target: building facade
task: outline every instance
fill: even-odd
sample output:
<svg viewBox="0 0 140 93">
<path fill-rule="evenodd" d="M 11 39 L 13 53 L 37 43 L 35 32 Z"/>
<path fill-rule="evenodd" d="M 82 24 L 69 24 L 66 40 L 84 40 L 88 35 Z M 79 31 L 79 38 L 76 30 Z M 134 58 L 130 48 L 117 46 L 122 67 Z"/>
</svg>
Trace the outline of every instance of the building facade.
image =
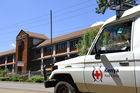
<svg viewBox="0 0 140 93">
<path fill-rule="evenodd" d="M 31 71 L 35 71 L 42 70 L 43 68 L 43 64 L 44 62 L 47 66 L 48 71 L 52 63 L 52 60 L 54 64 L 55 63 L 60 61 L 65 60 L 69 58 L 73 58 L 77 56 L 78 51 L 75 46 L 82 37 L 85 31 L 89 31 L 87 30 L 93 31 L 93 29 L 99 28 L 102 26 L 100 25 L 98 26 L 86 29 L 79 31 L 74 32 L 61 36 L 52 39 L 52 43 L 53 41 L 52 48 L 51 46 L 50 39 L 44 35 L 30 32 L 22 30 L 19 33 L 16 38 L 16 49 L 15 49 L 0 53 L 0 68 L 3 69 L 10 69 L 8 70 L 12 72 L 16 72 L 20 71 L 22 72 Z"/>
</svg>

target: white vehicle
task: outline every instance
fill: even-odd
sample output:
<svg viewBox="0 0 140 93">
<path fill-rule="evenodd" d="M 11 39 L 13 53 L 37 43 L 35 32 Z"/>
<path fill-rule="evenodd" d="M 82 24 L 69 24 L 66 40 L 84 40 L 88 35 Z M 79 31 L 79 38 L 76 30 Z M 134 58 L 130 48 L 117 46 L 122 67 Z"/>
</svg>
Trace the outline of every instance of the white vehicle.
<svg viewBox="0 0 140 93">
<path fill-rule="evenodd" d="M 67 60 L 59 62 L 54 65 L 55 70 L 54 70 L 49 78 L 50 79 L 45 82 L 46 89 L 48 87 L 55 87 L 55 93 L 80 93 L 78 92 L 87 93 L 140 93 L 140 5 L 137 6 L 126 11 L 124 13 L 120 18 L 116 20 L 116 16 L 113 17 L 108 19 L 104 24 L 98 33 L 88 52 L 86 56 L 82 56 Z"/>
</svg>

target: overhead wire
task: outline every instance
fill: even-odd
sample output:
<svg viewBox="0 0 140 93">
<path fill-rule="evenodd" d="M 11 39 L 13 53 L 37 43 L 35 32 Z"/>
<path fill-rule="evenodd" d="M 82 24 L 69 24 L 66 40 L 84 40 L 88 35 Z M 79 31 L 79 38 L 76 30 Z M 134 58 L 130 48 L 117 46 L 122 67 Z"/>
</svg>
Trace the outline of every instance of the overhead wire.
<svg viewBox="0 0 140 93">
<path fill-rule="evenodd" d="M 55 18 L 54 23 L 62 22 L 63 21 L 67 21 L 75 18 L 80 16 L 88 14 L 88 11 L 80 13 L 79 12 L 78 10 L 86 9 L 92 7 L 91 5 L 89 6 L 90 5 L 86 6 L 84 4 L 84 7 L 80 7 L 79 9 L 79 7 L 75 10 L 74 9 L 70 10 L 72 9 L 68 10 L 71 12 L 64 11 L 63 14 L 64 14 L 64 12 L 66 13 L 65 17 L 61 18 L 61 17 L 60 13 L 58 16 L 55 16 L 54 20 Z M 46 22 L 42 23 L 41 19 L 42 21 L 42 17 L 41 16 L 37 18 L 39 18 L 39 20 L 34 17 L 33 19 L 32 17 L 32 21 L 34 21 L 35 18 L 35 21 L 38 20 L 38 22 L 41 22 L 41 25 L 40 23 L 38 24 L 37 22 L 37 25 L 31 25 L 36 23 L 32 22 L 29 23 L 31 24 L 27 24 L 31 26 L 26 26 L 26 24 L 22 24 L 14 26 L 14 29 L 16 27 L 17 28 L 21 28 L 26 30 L 26 28 L 28 32 L 29 30 L 37 28 L 42 26 L 49 25 L 50 22 Z M 88 25 L 80 26 L 75 27 L 62 30 L 60 31 L 65 31 L 64 34 L 66 31 L 66 30 L 70 31 L 71 30 L 76 30 L 77 29 L 85 26 L 85 27 L 90 25 L 89 23 Z M 68 15 L 74 13 L 74 12 L 77 14 L 75 15 L 70 15 L 70 16 Z M 5 28 L 7 29 L 11 29 L 13 27 L 9 28 Z M 11 32 L 11 30 L 9 31 L 5 31 L 7 32 Z M 46 15 L 49 16 L 49 15 L 50 14 Z M 90 10 L 89 13 L 91 12 Z M 44 16 L 43 18 L 45 18 Z M 1 31 L 0 33 L 1 35 Z"/>
<path fill-rule="evenodd" d="M 69 16 L 69 14 L 79 11 L 83 9 L 86 9 L 92 7 L 92 6 L 91 4 L 86 6 L 75 9 L 72 8 L 79 6 L 78 7 L 82 4 L 84 4 L 88 2 L 90 0 L 86 0 L 83 2 L 81 2 L 77 4 L 71 6 L 71 9 L 70 7 L 55 11 L 53 12 L 57 14 L 53 17 L 55 17 L 57 19 L 53 21 L 55 22 L 59 22 L 66 21 L 68 19 L 70 20 L 75 18 L 86 14 L 91 12 L 92 11 L 88 11 L 84 12 L 74 15 Z M 5 27 L 0 28 L 0 30 L 3 29 L 11 29 L 16 27 L 16 29 L 20 27 L 21 29 L 21 27 L 25 28 L 23 27 L 27 25 L 32 25 L 32 24 L 35 26 L 30 26 L 29 29 L 33 29 L 44 25 L 48 25 L 50 23 L 47 21 L 46 20 L 49 15 L 49 13 L 47 13 L 47 14 L 36 17 L 30 18 L 26 20 L 21 21 L 8 26 L 3 26 Z M 87 25 L 83 25 L 70 28 L 66 29 L 62 29 L 61 32 L 63 33 L 59 33 L 59 35 L 64 33 L 65 35 L 67 29 L 67 31 L 71 31 L 71 32 L 76 30 L 77 29 L 81 29 L 81 27 L 85 27 L 84 28 L 88 26 L 89 28 L 89 24 Z M 66 9 L 70 8 L 69 13 Z M 61 15 L 65 15 L 65 17 L 64 17 Z M 44 22 L 43 24 L 40 24 L 41 21 L 41 23 Z M 9 35 L 10 37 L 10 34 L 10 33 L 6 35 Z M 34 25 L 34 24 L 38 24 L 39 25 Z M 4 31 L 7 33 L 8 31 Z M 11 32 L 11 30 L 9 31 L 10 32 Z M 1 35 L 1 30 L 0 33 Z M 62 17 L 64 18 L 61 18 Z"/>
<path fill-rule="evenodd" d="M 53 12 L 58 13 L 60 13 L 67 10 L 68 9 L 74 8 L 75 7 L 79 7 L 79 6 L 87 3 L 89 3 L 87 2 L 91 0 L 86 0 L 77 4 L 72 5 L 61 9 L 59 9 Z"/>
<path fill-rule="evenodd" d="M 61 18 L 54 20 L 54 23 L 60 23 L 58 22 L 68 21 L 67 19 L 73 19 L 80 16 L 84 15 L 88 15 L 87 14 L 92 12 L 92 10 L 90 11 L 82 12 L 82 13 L 74 15 L 63 17 L 65 18 Z M 28 27 L 22 27 L 25 29 L 32 29 L 46 25 L 49 25 L 51 23 L 49 22 L 43 22 L 45 23 L 35 25 Z M 20 26 L 15 26 L 18 27 Z M 2 33 L 1 31 L 0 34 Z M 21 26 L 23 26 L 22 24 Z M 63 19 L 64 20 L 62 20 L 62 19 Z M 60 21 L 60 20 L 61 20 L 61 21 Z"/>
<path fill-rule="evenodd" d="M 13 28 L 11 27 L 17 25 L 18 26 L 22 26 L 30 24 L 34 24 L 35 22 L 40 22 L 44 21 L 43 16 L 45 18 L 50 15 L 49 14 L 48 12 L 47 14 L 36 17 L 31 18 L 26 20 L 21 21 L 14 24 L 8 26 L 0 27 L 0 30 L 2 30 L 6 28 L 6 29 L 9 28 Z M 64 8 L 54 11 L 54 12 L 59 14 L 62 12 L 67 11 L 65 10 L 69 8 L 71 9 L 80 5 L 83 4 L 87 3 L 87 0 L 84 1 L 77 4 L 72 5 L 66 8 Z M 30 23 L 25 23 L 25 22 L 29 22 Z M 90 0 L 88 0 L 88 1 L 89 1 Z M 70 8 L 70 7 L 71 7 L 72 8 Z M 61 11 L 61 12 L 60 13 L 60 11 Z M 60 16 L 61 16 L 62 15 L 60 15 Z M 38 20 L 39 21 L 37 21 L 37 20 Z M 31 22 L 32 21 L 34 22 Z"/>
<path fill-rule="evenodd" d="M 71 14 L 72 12 L 76 12 L 78 10 L 89 8 L 93 7 L 91 6 L 85 6 L 87 7 L 78 8 L 77 10 L 67 11 L 67 15 L 68 13 Z M 58 15 L 56 16 L 57 15 L 53 16 L 53 17 L 58 20 L 64 19 L 65 20 L 69 18 L 71 17 L 64 17 L 60 19 L 57 18 L 62 17 L 60 16 L 63 15 L 64 14 L 62 14 L 60 15 Z M 25 24 L 21 24 L 23 25 L 19 25 L 22 26 L 27 25 Z M 75 17 L 75 15 L 70 16 L 73 17 Z M 79 13 L 77 16 L 80 15 Z M 48 24 L 50 23 L 48 22 L 47 22 Z M 31 24 L 33 23 L 32 21 Z M 66 13 L 65 11 L 64 15 L 65 13 Z M 67 16 L 66 14 L 65 16 Z M 85 13 L 85 12 L 84 11 L 84 13 Z M 86 13 L 87 13 L 87 12 L 86 11 Z M 82 12 L 82 14 L 83 14 L 83 13 Z M 55 21 L 56 21 L 56 20 L 55 19 Z"/>
<path fill-rule="evenodd" d="M 87 25 L 83 25 L 70 28 L 64 29 L 57 31 L 58 32 L 59 32 L 59 35 L 57 34 L 58 35 L 56 36 L 60 36 L 60 34 L 63 35 L 61 34 L 66 34 L 65 31 L 71 31 L 71 32 L 75 31 L 77 29 L 81 29 L 81 27 L 85 27 L 84 28 L 86 27 L 87 28 L 91 25 L 89 24 L 85 24 Z M 7 34 L 7 36 L 10 36 L 10 34 Z M 1 37 L 6 37 L 2 35 Z M 61 31 L 62 33 L 60 33 Z M 54 35 L 56 35 L 55 33 Z M 72 30 L 73 30 L 74 31 L 72 31 Z M 0 34 L 1 34 L 1 33 L 0 32 Z"/>
<path fill-rule="evenodd" d="M 81 9 L 88 8 L 92 6 L 85 6 L 81 8 L 78 8 L 78 9 L 70 11 L 69 13 L 76 12 L 77 10 L 81 10 Z M 21 24 L 19 25 L 18 23 L 16 26 L 13 27 L 20 27 L 20 26 L 31 25 L 31 24 L 34 24 L 34 21 L 27 24 Z M 6 27 L 6 29 L 11 29 L 12 27 L 9 28 Z M 61 16 L 62 14 L 57 16 L 57 17 Z M 86 3 L 84 2 L 78 4 Z M 38 18 L 42 17 L 42 16 L 39 16 Z M 35 19 L 35 18 L 33 18 L 31 20 Z M 68 12 L 67 11 L 65 13 L 67 12 L 68 15 Z M 46 23 L 49 24 L 49 22 Z M 39 25 L 42 25 L 42 24 L 39 24 Z M 0 29 L 3 30 L 3 29 Z M 40 21 L 41 22 L 41 20 Z M 48 15 L 47 16 L 48 16 Z M 37 17 L 36 17 L 37 18 Z M 68 18 L 68 17 L 67 17 Z M 63 18 L 64 19 L 64 18 Z M 60 19 L 59 19 L 60 20 Z M 65 20 L 66 20 L 66 19 Z M 39 22 L 39 21 L 38 22 Z M 35 26 L 34 26 L 35 27 Z"/>
<path fill-rule="evenodd" d="M 57 37 L 58 36 L 63 35 L 61 34 L 66 34 L 65 30 L 66 31 L 70 31 L 71 32 L 75 31 L 76 29 L 80 29 L 81 31 L 81 27 L 85 27 L 83 28 L 87 27 L 86 28 L 90 26 L 89 24 L 85 24 L 87 25 L 83 25 L 70 28 L 66 29 L 63 29 L 56 32 L 59 32 L 59 35 L 57 33 Z M 55 32 L 54 35 L 56 35 Z M 73 30 L 74 31 L 72 31 L 72 30 Z M 60 33 L 61 32 L 63 33 Z"/>
<path fill-rule="evenodd" d="M 86 15 L 92 11 L 87 11 L 89 12 L 85 12 L 77 15 L 73 15 L 71 16 L 65 17 L 65 19 L 68 18 L 66 19 L 70 18 L 73 19 L 80 16 L 85 15 Z M 30 27 L 24 28 L 27 29 L 33 29 L 38 27 L 43 26 L 50 23 L 49 21 L 48 23 L 47 23 L 36 25 Z M 61 20 L 64 18 L 55 20 L 54 19 L 54 23 L 57 23 L 65 21 L 67 20 Z"/>
<path fill-rule="evenodd" d="M 57 15 L 54 13 L 55 14 L 54 17 L 58 17 L 62 15 L 70 13 L 68 14 L 70 14 L 74 12 L 76 12 L 80 10 L 93 7 L 93 5 L 91 4 L 89 5 L 87 7 L 87 5 L 81 8 L 76 9 L 69 11 L 67 11 L 58 15 L 57 13 Z"/>
</svg>

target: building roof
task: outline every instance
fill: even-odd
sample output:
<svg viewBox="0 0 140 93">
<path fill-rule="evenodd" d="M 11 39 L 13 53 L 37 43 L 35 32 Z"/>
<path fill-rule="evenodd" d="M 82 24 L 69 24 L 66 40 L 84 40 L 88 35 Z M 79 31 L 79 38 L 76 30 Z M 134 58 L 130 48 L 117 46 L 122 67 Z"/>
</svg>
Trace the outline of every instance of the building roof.
<svg viewBox="0 0 140 93">
<path fill-rule="evenodd" d="M 57 37 L 52 39 L 53 43 L 61 42 L 66 40 L 73 39 L 75 37 L 81 37 L 84 33 L 85 32 L 92 29 L 100 28 L 102 25 L 98 25 L 98 26 L 93 27 L 78 31 L 74 32 L 64 35 Z M 40 38 L 45 39 L 47 39 L 36 47 L 42 47 L 46 45 L 49 45 L 50 43 L 50 39 L 47 38 L 49 37 L 44 36 L 46 35 L 40 34 L 35 33 L 22 30 L 20 31 L 23 31 L 28 34 L 32 37 Z M 13 49 L 8 51 L 2 52 L 1 51 L 0 56 L 9 55 L 10 54 L 14 54 L 16 51 L 16 49 Z"/>
<path fill-rule="evenodd" d="M 22 30 L 20 30 L 25 32 L 25 33 L 29 34 L 29 36 L 37 38 L 43 39 L 47 40 L 45 39 L 49 39 L 49 38 L 42 34 L 35 33 Z"/>
<path fill-rule="evenodd" d="M 0 55 L 1 56 L 12 54 L 16 52 L 16 50 L 14 49 L 10 50 L 4 52 L 1 52 Z"/>
<path fill-rule="evenodd" d="M 71 39 L 72 38 L 77 37 L 81 37 L 84 33 L 85 32 L 91 29 L 94 29 L 99 28 L 103 25 L 99 25 L 97 26 L 96 26 L 82 30 L 74 32 L 60 36 L 52 39 L 53 44 L 54 43 L 60 42 Z M 50 38 L 49 40 L 46 40 L 37 46 L 37 47 L 41 47 L 46 45 L 50 45 L 50 40 L 51 42 Z"/>
</svg>

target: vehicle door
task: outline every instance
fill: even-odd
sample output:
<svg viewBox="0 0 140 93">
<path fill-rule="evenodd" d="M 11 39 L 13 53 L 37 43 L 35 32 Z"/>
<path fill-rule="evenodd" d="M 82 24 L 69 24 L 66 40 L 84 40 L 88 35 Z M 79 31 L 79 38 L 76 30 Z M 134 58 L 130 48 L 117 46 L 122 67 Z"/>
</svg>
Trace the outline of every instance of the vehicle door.
<svg viewBox="0 0 140 93">
<path fill-rule="evenodd" d="M 133 43 L 134 41 L 133 46 L 133 47 L 135 62 L 135 71 L 136 79 L 137 93 L 140 93 L 140 14 L 136 17 L 135 22 L 134 32 L 135 30 L 134 35 Z"/>
<path fill-rule="evenodd" d="M 84 72 L 85 80 L 86 85 L 89 91 L 89 92 L 104 93 L 136 93 L 134 73 L 134 58 L 132 48 L 132 37 L 133 29 L 132 31 L 133 20 L 127 20 L 129 21 L 124 21 L 120 22 L 105 26 L 102 31 L 93 48 L 86 57 L 85 60 L 85 68 Z"/>
</svg>

